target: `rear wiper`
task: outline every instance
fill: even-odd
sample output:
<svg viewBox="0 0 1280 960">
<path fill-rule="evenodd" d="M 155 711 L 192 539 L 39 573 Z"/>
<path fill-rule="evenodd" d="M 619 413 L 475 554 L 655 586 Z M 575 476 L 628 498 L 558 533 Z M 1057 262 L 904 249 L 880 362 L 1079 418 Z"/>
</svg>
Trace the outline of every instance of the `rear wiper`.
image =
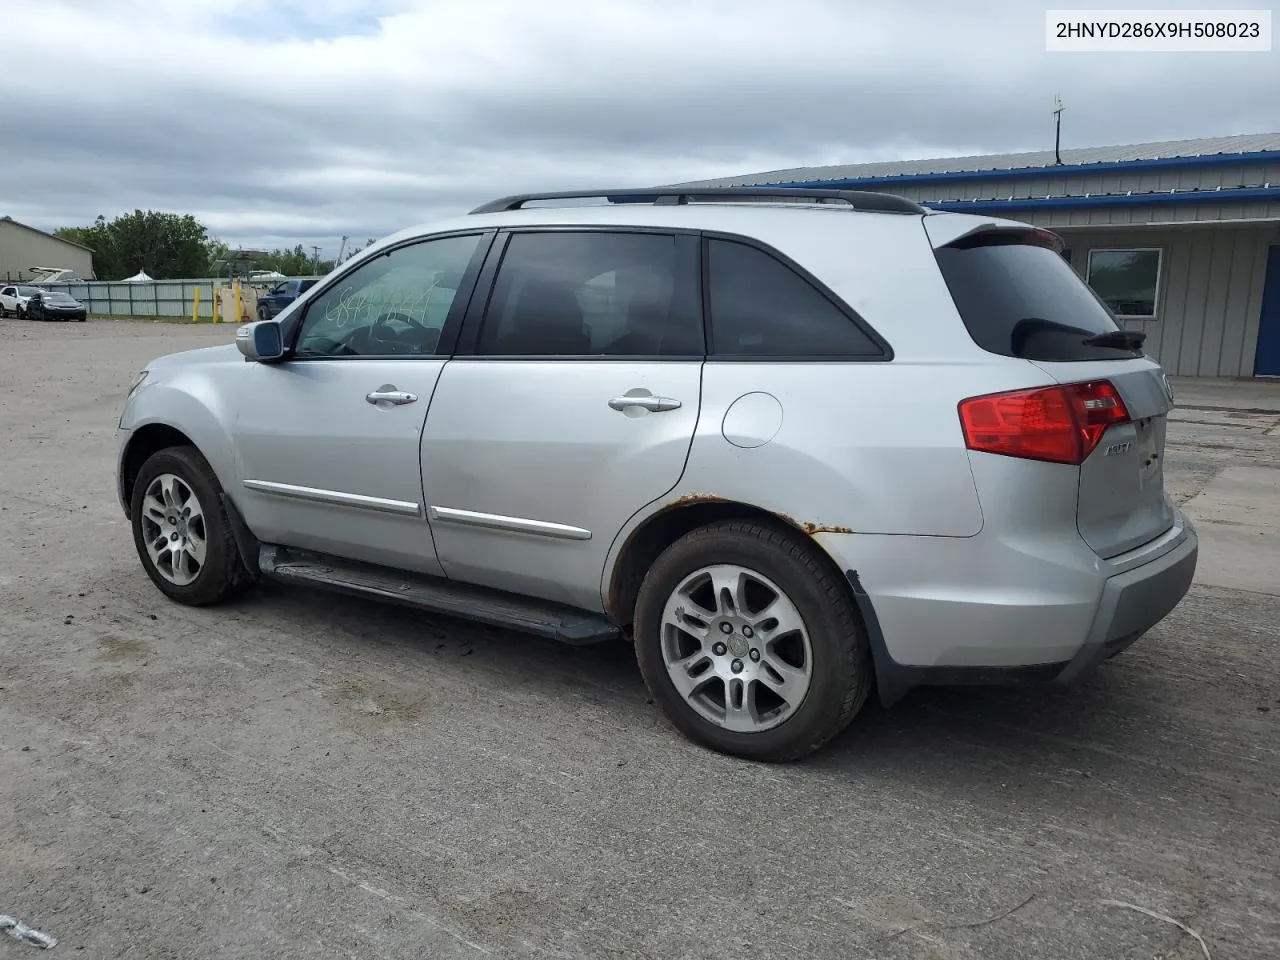
<svg viewBox="0 0 1280 960">
<path fill-rule="evenodd" d="M 1139 350 L 1147 337 L 1145 332 L 1129 330 L 1116 330 L 1094 335 L 1084 339 L 1083 344 L 1087 346 L 1108 347 L 1130 350 Z"/>
</svg>

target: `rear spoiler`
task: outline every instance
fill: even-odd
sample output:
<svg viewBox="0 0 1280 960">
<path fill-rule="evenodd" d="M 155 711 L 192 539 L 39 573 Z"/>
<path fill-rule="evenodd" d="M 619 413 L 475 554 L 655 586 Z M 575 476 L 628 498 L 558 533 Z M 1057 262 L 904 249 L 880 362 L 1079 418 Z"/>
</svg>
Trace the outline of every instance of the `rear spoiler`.
<svg viewBox="0 0 1280 960">
<path fill-rule="evenodd" d="M 933 249 L 960 244 L 964 241 L 979 243 L 989 234 L 992 238 L 1016 236 L 1028 244 L 1048 247 L 1059 253 L 1064 249 L 1065 245 L 1061 237 L 1052 231 L 1015 221 L 959 215 L 948 217 L 931 217 L 923 219 L 924 227 Z"/>
</svg>

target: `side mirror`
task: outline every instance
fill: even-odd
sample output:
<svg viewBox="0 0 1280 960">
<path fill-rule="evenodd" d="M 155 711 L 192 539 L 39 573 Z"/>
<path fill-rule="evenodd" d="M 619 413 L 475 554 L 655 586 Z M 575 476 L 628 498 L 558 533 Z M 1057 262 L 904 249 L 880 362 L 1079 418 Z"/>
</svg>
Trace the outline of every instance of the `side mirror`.
<svg viewBox="0 0 1280 960">
<path fill-rule="evenodd" d="M 240 352 L 249 360 L 260 362 L 267 362 L 281 359 L 285 355 L 281 329 L 277 322 L 269 320 L 248 323 L 241 326 L 236 332 L 236 344 Z"/>
</svg>

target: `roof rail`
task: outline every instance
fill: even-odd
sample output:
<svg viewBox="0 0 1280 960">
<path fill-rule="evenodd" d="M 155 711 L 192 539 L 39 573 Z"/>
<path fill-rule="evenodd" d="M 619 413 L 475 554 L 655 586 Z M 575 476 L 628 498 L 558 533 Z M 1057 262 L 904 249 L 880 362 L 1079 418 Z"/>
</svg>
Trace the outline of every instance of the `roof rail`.
<svg viewBox="0 0 1280 960">
<path fill-rule="evenodd" d="M 715 187 L 687 189 L 657 188 L 556 192 L 513 195 L 489 202 L 471 210 L 472 214 L 516 211 L 531 201 L 605 198 L 612 203 L 650 203 L 656 205 L 684 205 L 692 201 L 731 202 L 736 199 L 767 198 L 819 202 L 844 202 L 856 211 L 911 214 L 924 214 L 929 212 L 922 206 L 910 200 L 891 194 L 861 191 L 788 187 Z"/>
</svg>

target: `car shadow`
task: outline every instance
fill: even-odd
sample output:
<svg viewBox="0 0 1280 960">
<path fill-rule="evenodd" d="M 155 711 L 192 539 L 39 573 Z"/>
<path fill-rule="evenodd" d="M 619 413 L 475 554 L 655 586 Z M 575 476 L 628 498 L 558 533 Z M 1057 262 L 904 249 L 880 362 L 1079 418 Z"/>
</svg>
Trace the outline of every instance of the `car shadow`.
<svg viewBox="0 0 1280 960">
<path fill-rule="evenodd" d="M 854 769 L 900 761 L 918 765 L 931 755 L 948 767 L 971 760 L 988 769 L 993 764 L 1044 771 L 1073 770 L 1089 775 L 1129 766 L 1142 738 L 1155 731 L 1151 710 L 1140 706 L 1146 700 L 1158 701 L 1159 693 L 1119 696 L 1128 687 L 1159 682 L 1117 661 L 1104 664 L 1096 674 L 1071 687 L 1040 686 L 1016 688 L 954 687 L 918 687 L 889 709 L 880 706 L 874 690 L 858 716 L 827 747 L 801 764 L 827 770 Z M 592 699 L 615 701 L 618 723 L 652 723 L 654 711 L 629 644 L 619 641 L 575 647 L 508 630 L 365 599 L 301 590 L 268 583 L 256 589 L 246 606 L 294 622 L 316 636 L 326 628 L 340 630 L 339 644 L 391 645 L 424 664 L 447 661 L 450 670 L 499 673 L 505 685 L 518 684 L 536 695 L 558 696 L 573 688 Z"/>
</svg>

